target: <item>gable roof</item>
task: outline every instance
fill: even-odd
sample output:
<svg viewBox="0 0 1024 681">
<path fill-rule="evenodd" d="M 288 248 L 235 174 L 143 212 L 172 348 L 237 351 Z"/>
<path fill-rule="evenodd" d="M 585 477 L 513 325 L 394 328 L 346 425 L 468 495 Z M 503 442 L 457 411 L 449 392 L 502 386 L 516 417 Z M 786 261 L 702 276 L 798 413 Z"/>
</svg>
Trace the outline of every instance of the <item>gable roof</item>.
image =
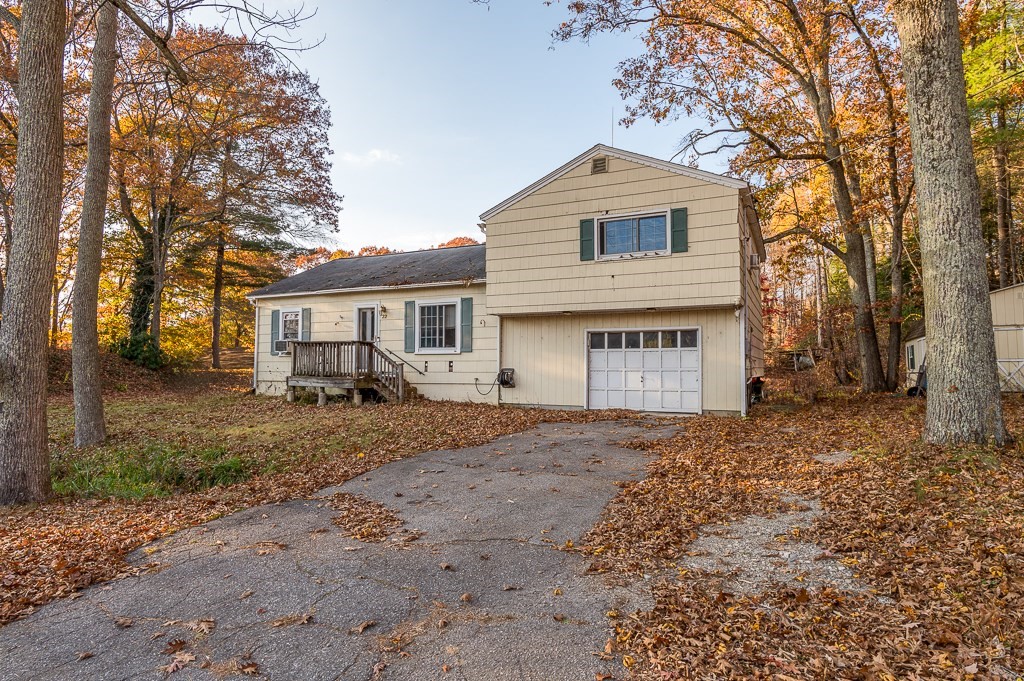
<svg viewBox="0 0 1024 681">
<path fill-rule="evenodd" d="M 909 320 L 904 322 L 903 334 L 902 339 L 905 344 L 926 336 L 926 330 L 924 317 Z"/>
<path fill-rule="evenodd" d="M 481 214 L 480 218 L 485 221 L 529 195 L 572 171 L 596 156 L 606 156 L 620 159 L 707 182 L 721 185 L 736 189 L 745 189 L 749 187 L 745 181 L 709 172 L 600 144 L 597 144 L 579 156 L 517 193 Z"/>
<path fill-rule="evenodd" d="M 485 277 L 485 244 L 389 254 L 336 259 L 254 291 L 247 296 L 251 299 L 302 294 L 315 294 L 365 289 L 454 284 L 483 281 Z"/>
</svg>

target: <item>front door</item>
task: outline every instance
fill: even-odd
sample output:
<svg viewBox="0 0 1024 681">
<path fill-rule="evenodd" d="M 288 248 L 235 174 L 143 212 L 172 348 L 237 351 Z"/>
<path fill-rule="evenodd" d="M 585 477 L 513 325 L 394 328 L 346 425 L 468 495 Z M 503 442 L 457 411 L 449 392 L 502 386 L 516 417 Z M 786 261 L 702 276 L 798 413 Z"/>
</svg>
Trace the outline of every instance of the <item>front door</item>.
<svg viewBox="0 0 1024 681">
<path fill-rule="evenodd" d="M 376 342 L 378 336 L 377 321 L 377 308 L 375 307 L 361 307 L 357 309 L 357 339 L 361 341 Z"/>
</svg>

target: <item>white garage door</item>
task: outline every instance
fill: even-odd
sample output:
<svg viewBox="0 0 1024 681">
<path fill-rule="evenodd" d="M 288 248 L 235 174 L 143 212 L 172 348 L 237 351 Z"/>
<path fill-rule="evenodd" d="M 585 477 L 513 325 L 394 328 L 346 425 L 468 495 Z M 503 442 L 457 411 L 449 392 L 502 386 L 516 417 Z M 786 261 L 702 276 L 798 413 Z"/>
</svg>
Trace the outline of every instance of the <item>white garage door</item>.
<svg viewBox="0 0 1024 681">
<path fill-rule="evenodd" d="M 589 404 L 590 409 L 623 408 L 649 411 L 700 412 L 700 354 L 699 331 L 695 329 L 666 329 L 660 330 L 598 332 L 588 332 Z"/>
</svg>

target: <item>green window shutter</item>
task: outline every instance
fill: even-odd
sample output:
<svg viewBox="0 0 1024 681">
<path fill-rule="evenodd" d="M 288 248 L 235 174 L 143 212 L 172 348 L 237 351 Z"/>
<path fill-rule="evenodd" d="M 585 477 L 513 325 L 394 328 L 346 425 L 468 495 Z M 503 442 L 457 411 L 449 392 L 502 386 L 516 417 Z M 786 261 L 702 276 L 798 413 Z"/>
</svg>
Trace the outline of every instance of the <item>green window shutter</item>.
<svg viewBox="0 0 1024 681">
<path fill-rule="evenodd" d="M 301 308 L 301 322 L 300 341 L 309 341 L 311 338 L 311 308 Z"/>
<path fill-rule="evenodd" d="M 471 352 L 473 348 L 473 299 L 470 297 L 461 298 L 461 352 Z"/>
<path fill-rule="evenodd" d="M 688 215 L 687 208 L 671 209 L 671 253 L 682 253 L 688 251 Z"/>
<path fill-rule="evenodd" d="M 580 220 L 580 261 L 592 261 L 595 257 L 594 239 L 595 223 L 593 219 Z"/>
<path fill-rule="evenodd" d="M 416 306 L 415 301 L 405 301 L 404 335 L 405 337 L 405 353 L 414 353 L 416 348 Z"/>
<path fill-rule="evenodd" d="M 281 311 L 274 309 L 271 314 L 271 329 L 270 354 L 276 356 L 280 354 L 275 349 L 275 342 L 279 339 L 280 335 Z"/>
</svg>

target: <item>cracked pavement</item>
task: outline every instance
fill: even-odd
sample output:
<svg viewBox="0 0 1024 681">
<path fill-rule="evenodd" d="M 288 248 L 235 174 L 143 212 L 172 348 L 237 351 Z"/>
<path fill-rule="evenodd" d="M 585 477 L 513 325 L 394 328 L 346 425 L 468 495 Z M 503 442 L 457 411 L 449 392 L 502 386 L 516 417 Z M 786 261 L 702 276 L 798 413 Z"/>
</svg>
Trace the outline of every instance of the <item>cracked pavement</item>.
<svg viewBox="0 0 1024 681">
<path fill-rule="evenodd" d="M 621 677 L 621 662 L 600 655 L 610 634 L 609 609 L 627 612 L 652 607 L 648 583 L 613 583 L 608 576 L 587 574 L 588 559 L 557 547 L 579 542 L 617 491 L 616 482 L 642 477 L 647 456 L 614 443 L 639 437 L 669 437 L 676 429 L 642 421 L 583 424 L 548 424 L 474 448 L 428 453 L 391 463 L 342 485 L 320 491 L 318 498 L 252 508 L 182 532 L 137 550 L 128 560 L 146 568 L 139 575 L 92 587 L 73 598 L 49 604 L 28 618 L 0 629 L 0 680 L 214 679 L 248 670 L 263 678 L 317 680 L 535 679 L 549 681 Z M 339 491 L 361 495 L 391 507 L 419 539 L 400 532 L 380 544 L 347 539 L 331 521 L 337 514 L 324 499 Z M 176 645 L 187 663 L 171 674 L 161 668 L 173 662 Z M 281 625 L 279 618 L 312 614 L 310 622 Z M 213 620 L 212 631 L 205 632 L 202 620 Z"/>
</svg>

